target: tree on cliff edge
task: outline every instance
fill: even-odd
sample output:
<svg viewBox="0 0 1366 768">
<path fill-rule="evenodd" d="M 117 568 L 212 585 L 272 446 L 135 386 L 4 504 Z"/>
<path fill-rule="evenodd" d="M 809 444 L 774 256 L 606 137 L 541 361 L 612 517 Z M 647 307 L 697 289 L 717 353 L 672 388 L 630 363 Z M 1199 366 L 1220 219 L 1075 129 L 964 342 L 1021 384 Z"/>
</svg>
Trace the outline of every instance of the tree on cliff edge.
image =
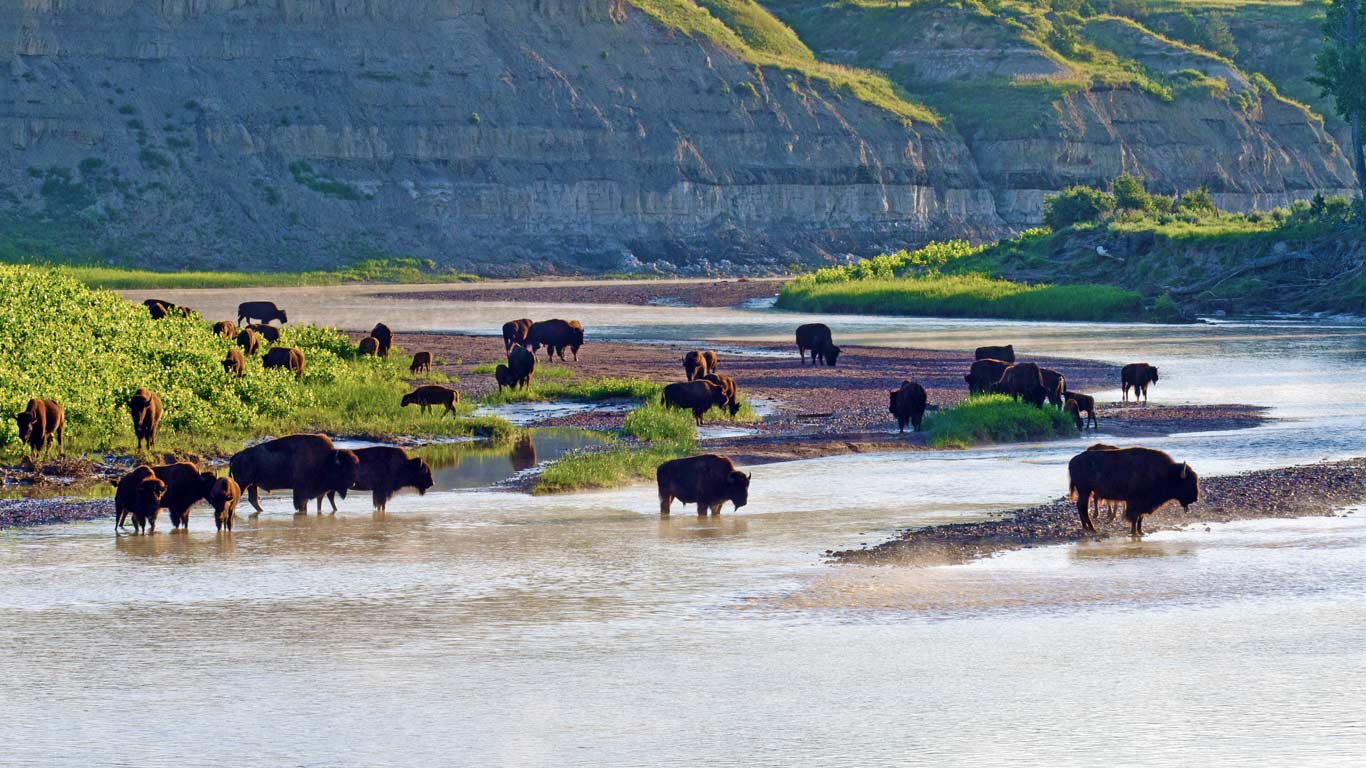
<svg viewBox="0 0 1366 768">
<path fill-rule="evenodd" d="M 1362 25 L 1366 20 L 1366 0 L 1331 0 L 1324 25 L 1325 46 L 1315 59 L 1315 75 L 1308 80 L 1321 88 L 1321 95 L 1333 97 L 1336 111 L 1349 122 L 1351 149 L 1360 194 L 1366 197 L 1366 160 L 1363 156 L 1362 118 L 1366 108 L 1366 35 L 1363 35 Z"/>
</svg>

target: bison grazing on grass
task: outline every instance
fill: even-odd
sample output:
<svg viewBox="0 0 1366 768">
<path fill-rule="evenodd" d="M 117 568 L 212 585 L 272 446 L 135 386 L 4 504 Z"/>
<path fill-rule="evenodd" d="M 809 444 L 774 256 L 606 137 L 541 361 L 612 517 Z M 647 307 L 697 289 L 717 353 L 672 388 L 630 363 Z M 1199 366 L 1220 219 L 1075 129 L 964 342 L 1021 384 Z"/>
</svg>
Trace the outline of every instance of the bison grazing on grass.
<svg viewBox="0 0 1366 768">
<path fill-rule="evenodd" d="M 280 329 L 274 326 L 263 324 L 253 324 L 248 327 L 258 334 L 263 340 L 272 344 L 276 343 L 280 340 L 281 334 Z"/>
<path fill-rule="evenodd" d="M 508 366 L 503 364 L 498 364 L 495 368 L 494 375 L 499 391 L 505 387 L 512 388 L 516 386 L 516 381 L 513 377 L 512 373 Z"/>
<path fill-rule="evenodd" d="M 189 462 L 178 462 L 169 464 L 159 465 L 152 468 L 157 477 L 166 484 L 166 491 L 160 506 L 167 508 L 174 529 L 178 529 L 183 525 L 188 531 L 188 520 L 190 507 L 205 497 L 206 490 L 199 467 Z"/>
<path fill-rule="evenodd" d="M 993 391 L 993 387 L 1000 379 L 1003 373 L 1009 368 L 1011 364 L 1001 360 L 993 359 L 982 359 L 974 362 L 971 366 L 969 372 L 964 378 L 968 385 L 970 394 L 984 394 Z"/>
<path fill-rule="evenodd" d="M 430 373 L 432 361 L 432 354 L 427 351 L 420 351 L 414 354 L 410 367 L 410 374 Z"/>
<path fill-rule="evenodd" d="M 374 509 L 381 512 L 386 511 L 387 503 L 401 488 L 410 487 L 416 489 L 421 496 L 434 485 L 430 467 L 426 460 L 409 456 L 402 448 L 387 446 L 378 446 L 354 450 L 358 460 L 354 488 L 358 490 L 371 490 Z M 336 508 L 333 492 L 326 494 L 334 512 Z M 321 497 L 318 503 L 321 510 Z"/>
<path fill-rule="evenodd" d="M 150 521 L 151 532 L 154 532 L 156 518 L 166 491 L 166 484 L 157 478 L 150 466 L 140 465 L 116 482 L 112 481 L 116 488 L 115 498 L 116 528 L 116 536 L 131 515 L 136 532 L 141 533 Z"/>
<path fill-rule="evenodd" d="M 1063 408 L 1066 383 L 1065 377 L 1061 373 L 1048 369 L 1040 368 L 1040 373 L 1046 396 L 1049 403 L 1060 409 Z"/>
<path fill-rule="evenodd" d="M 533 323 L 526 335 L 526 344 L 533 353 L 543 346 L 547 347 L 547 359 L 548 363 L 557 353 L 561 361 L 565 360 L 563 353 L 566 347 L 571 349 L 575 360 L 577 360 L 577 351 L 583 345 L 584 331 L 578 321 L 566 321 L 559 318 Z"/>
<path fill-rule="evenodd" d="M 149 311 L 151 317 L 156 320 L 163 319 L 168 316 L 174 305 L 157 299 L 145 299 L 142 303 Z"/>
<path fill-rule="evenodd" d="M 282 325 L 288 322 L 286 312 L 278 307 L 275 303 L 268 301 L 250 301 L 239 304 L 237 322 L 240 326 L 245 322 L 256 321 L 262 324 L 268 324 L 275 320 L 279 320 Z"/>
<path fill-rule="evenodd" d="M 234 339 L 238 333 L 237 325 L 231 321 L 224 320 L 214 323 L 212 329 L 215 334 L 230 341 Z"/>
<path fill-rule="evenodd" d="M 672 383 L 664 388 L 660 402 L 670 407 L 682 408 L 691 410 L 698 426 L 702 424 L 703 415 L 714 406 L 723 406 L 727 404 L 727 397 L 722 387 L 710 381 L 701 380 L 697 381 Z"/>
<path fill-rule="evenodd" d="M 28 401 L 26 408 L 15 416 L 21 442 L 29 447 L 31 456 L 36 457 L 41 452 L 45 458 L 55 438 L 59 448 L 59 455 L 64 456 L 64 442 L 65 420 L 64 409 L 55 400 L 34 398 Z"/>
<path fill-rule="evenodd" d="M 1032 363 L 1022 363 L 1008 367 L 1002 374 L 1001 378 L 993 387 L 994 392 L 1005 394 L 1041 408 L 1047 398 L 1041 372 L 1037 365 Z"/>
<path fill-rule="evenodd" d="M 1063 411 L 1067 416 L 1071 417 L 1074 421 L 1079 432 L 1084 429 L 1084 423 L 1079 411 L 1077 401 L 1069 399 L 1064 406 Z"/>
<path fill-rule="evenodd" d="M 889 411 L 896 418 L 900 432 L 904 432 L 906 426 L 909 422 L 915 432 L 920 431 L 927 402 L 927 394 L 922 385 L 911 381 L 903 381 L 899 388 L 890 391 Z"/>
<path fill-rule="evenodd" d="M 810 349 L 811 357 L 811 362 L 814 366 L 819 361 L 825 362 L 827 366 L 835 367 L 841 349 L 833 344 L 831 330 L 827 325 L 818 323 L 800 325 L 796 331 L 796 343 L 804 365 L 806 361 L 806 353 Z"/>
<path fill-rule="evenodd" d="M 393 343 L 393 334 L 390 328 L 386 325 L 382 323 L 377 323 L 372 330 L 370 335 L 376 339 L 378 343 L 378 355 L 382 358 L 387 359 Z"/>
<path fill-rule="evenodd" d="M 229 477 L 216 477 L 210 473 L 204 473 L 202 477 L 206 489 L 205 498 L 213 509 L 216 530 L 221 531 L 225 529 L 232 531 L 235 512 L 241 497 L 241 488 L 235 480 Z"/>
<path fill-rule="evenodd" d="M 433 405 L 443 405 L 445 409 L 442 414 L 456 414 L 455 403 L 459 402 L 460 397 L 457 391 L 448 387 L 440 385 L 424 385 L 407 394 L 402 397 L 401 406 L 406 406 L 410 404 L 419 404 L 421 413 L 428 413 Z"/>
<path fill-rule="evenodd" d="M 358 353 L 363 356 L 379 356 L 380 342 L 373 336 L 367 336 L 358 343 Z"/>
<path fill-rule="evenodd" d="M 711 372 L 702 352 L 697 350 L 693 350 L 686 353 L 683 359 L 683 367 L 688 381 L 693 381 Z"/>
<path fill-rule="evenodd" d="M 127 403 L 133 423 L 133 428 L 137 442 L 136 450 L 141 452 L 144 442 L 149 450 L 155 447 L 156 435 L 163 412 L 161 399 L 156 393 L 144 388 L 138 388 Z"/>
<path fill-rule="evenodd" d="M 249 328 L 240 330 L 236 338 L 236 342 L 246 355 L 255 355 L 259 351 L 262 341 L 260 335 L 255 331 Z"/>
<path fill-rule="evenodd" d="M 1001 346 L 984 346 L 976 348 L 974 355 L 974 360 L 982 360 L 991 359 L 1004 361 L 1011 364 L 1016 362 L 1015 352 L 1012 344 Z"/>
<path fill-rule="evenodd" d="M 267 351 L 262 360 L 263 368 L 267 369 L 278 368 L 286 368 L 295 375 L 296 380 L 300 380 L 304 374 L 305 368 L 305 358 L 302 351 L 294 348 L 276 347 Z"/>
<path fill-rule="evenodd" d="M 1086 413 L 1088 422 L 1092 428 L 1097 428 L 1097 424 L 1094 397 L 1080 393 L 1068 391 L 1064 391 L 1063 395 L 1066 400 L 1076 401 L 1078 413 Z"/>
<path fill-rule="evenodd" d="M 738 387 L 733 378 L 715 373 L 708 373 L 699 380 L 710 382 L 720 387 L 726 399 L 725 405 L 731 417 L 734 418 L 740 409 L 738 398 Z"/>
<path fill-rule="evenodd" d="M 529 386 L 536 364 L 536 356 L 524 346 L 514 345 L 507 354 L 507 366 L 512 388 L 524 387 Z"/>
<path fill-rule="evenodd" d="M 502 327 L 502 333 L 506 351 L 510 351 L 513 345 L 526 345 L 527 336 L 533 325 L 533 320 L 524 318 L 505 323 Z"/>
<path fill-rule="evenodd" d="M 1126 365 L 1122 368 L 1121 373 L 1122 399 L 1127 402 L 1130 387 L 1134 389 L 1135 402 L 1138 402 L 1141 395 L 1142 401 L 1146 404 L 1148 400 L 1148 386 L 1159 381 L 1158 369 L 1147 363 L 1135 363 Z"/>
<path fill-rule="evenodd" d="M 335 490 L 344 499 L 349 488 L 354 484 L 358 459 L 353 451 L 336 449 L 326 435 L 297 434 L 279 438 L 253 446 L 237 453 L 230 459 L 230 474 L 248 494 L 248 500 L 258 515 L 262 511 L 259 501 L 259 490 L 292 489 L 294 510 L 299 514 L 306 513 L 309 500 Z"/>
<path fill-rule="evenodd" d="M 241 350 L 236 348 L 230 348 L 221 364 L 226 372 L 230 375 L 241 378 L 244 374 L 245 368 L 245 359 Z"/>
<path fill-rule="evenodd" d="M 698 515 L 719 515 L 724 502 L 731 501 L 737 510 L 746 505 L 751 476 L 736 470 L 730 459 L 714 454 L 696 456 L 666 461 L 658 467 L 656 473 L 661 516 L 668 516 L 674 498 L 685 504 L 694 503 L 698 504 Z"/>
<path fill-rule="evenodd" d="M 1075 498 L 1083 530 L 1089 533 L 1096 532 L 1089 511 L 1092 498 L 1122 501 L 1125 505 L 1124 518 L 1129 521 L 1131 536 L 1142 536 L 1142 518 L 1170 500 L 1176 500 L 1185 508 L 1199 500 L 1198 475 L 1187 464 L 1175 462 L 1166 452 L 1144 448 L 1108 448 L 1097 446 L 1073 457 L 1069 464 L 1070 489 Z"/>
</svg>

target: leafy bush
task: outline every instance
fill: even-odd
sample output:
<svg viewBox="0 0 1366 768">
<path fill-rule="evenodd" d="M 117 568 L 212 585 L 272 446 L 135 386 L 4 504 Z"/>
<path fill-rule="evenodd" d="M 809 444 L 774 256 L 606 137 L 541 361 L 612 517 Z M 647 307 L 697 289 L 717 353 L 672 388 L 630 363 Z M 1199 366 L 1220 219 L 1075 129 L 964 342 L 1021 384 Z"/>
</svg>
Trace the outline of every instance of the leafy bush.
<svg viewBox="0 0 1366 768">
<path fill-rule="evenodd" d="M 1110 192 L 1114 197 L 1116 209 L 1144 212 L 1151 207 L 1151 199 L 1144 186 L 1142 178 L 1131 174 L 1122 174 L 1111 181 Z"/>
<path fill-rule="evenodd" d="M 930 445 L 939 448 L 965 448 L 981 444 L 1048 440 L 1077 436 L 1075 421 L 1058 409 L 1050 406 L 1039 408 L 1013 399 L 1004 395 L 982 395 L 968 398 L 954 406 L 929 414 L 926 425 Z"/>
<path fill-rule="evenodd" d="M 692 441 L 696 439 L 696 427 L 690 411 L 666 407 L 656 400 L 647 401 L 627 414 L 623 422 L 623 433 L 643 441 Z"/>
<path fill-rule="evenodd" d="M 1045 199 L 1043 221 L 1046 226 L 1056 230 L 1077 224 L 1098 222 L 1116 208 L 1115 197 L 1103 191 L 1082 185 L 1076 185 Z"/>
<path fill-rule="evenodd" d="M 1203 215 L 1218 212 L 1212 196 L 1204 187 L 1197 190 L 1187 192 L 1181 195 L 1175 206 L 1177 210 Z"/>
</svg>

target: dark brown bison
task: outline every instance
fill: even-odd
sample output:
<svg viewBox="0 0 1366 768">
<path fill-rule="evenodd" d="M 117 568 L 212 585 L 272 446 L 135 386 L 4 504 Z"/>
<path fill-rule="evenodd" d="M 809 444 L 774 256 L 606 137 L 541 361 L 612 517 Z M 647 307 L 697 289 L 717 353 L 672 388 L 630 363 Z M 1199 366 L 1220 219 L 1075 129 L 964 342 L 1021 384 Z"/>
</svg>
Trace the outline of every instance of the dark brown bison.
<svg viewBox="0 0 1366 768">
<path fill-rule="evenodd" d="M 825 362 L 827 366 L 835 367 L 841 349 L 833 344 L 831 330 L 827 325 L 820 323 L 813 323 L 799 326 L 796 331 L 796 343 L 804 365 L 806 361 L 806 353 L 810 349 L 811 357 L 811 362 L 814 366 L 818 360 Z"/>
<path fill-rule="evenodd" d="M 420 351 L 414 354 L 410 367 L 410 374 L 430 373 L 432 361 L 432 354 L 427 351 Z"/>
<path fill-rule="evenodd" d="M 254 355 L 258 353 L 262 342 L 261 336 L 255 331 L 250 328 L 240 330 L 236 338 L 237 345 L 241 348 L 246 355 Z"/>
<path fill-rule="evenodd" d="M 1063 395 L 1066 400 L 1074 400 L 1077 404 L 1078 413 L 1086 413 L 1089 424 L 1092 428 L 1097 428 L 1095 401 L 1093 396 L 1075 392 L 1068 391 L 1064 391 Z"/>
<path fill-rule="evenodd" d="M 903 381 L 899 388 L 890 391 L 889 412 L 896 418 L 900 432 L 904 432 L 907 423 L 911 424 L 914 432 L 920 431 L 927 402 L 927 394 L 923 386 L 918 383 L 910 381 Z"/>
<path fill-rule="evenodd" d="M 1012 344 L 1001 346 L 985 346 L 979 347 L 974 351 L 974 360 L 982 360 L 991 359 L 1004 361 L 1011 364 L 1016 362 L 1015 352 Z"/>
<path fill-rule="evenodd" d="M 1061 409 L 1064 403 L 1064 393 L 1066 389 L 1066 381 L 1063 374 L 1046 368 L 1040 368 L 1040 373 L 1046 396 L 1049 403 Z"/>
<path fill-rule="evenodd" d="M 709 373 L 714 373 L 719 367 L 719 361 L 717 353 L 713 350 L 707 350 L 703 352 L 703 357 L 706 362 Z"/>
<path fill-rule="evenodd" d="M 1158 368 L 1147 363 L 1126 364 L 1121 371 L 1122 400 L 1127 402 L 1130 387 L 1134 388 L 1135 402 L 1139 401 L 1140 396 L 1145 404 L 1148 400 L 1148 386 L 1159 381 Z"/>
<path fill-rule="evenodd" d="M 536 364 L 535 355 L 525 347 L 518 345 L 514 345 L 507 354 L 507 365 L 513 388 L 529 386 Z"/>
<path fill-rule="evenodd" d="M 1041 408 L 1046 400 L 1047 396 L 1040 370 L 1035 363 L 1020 363 L 1009 367 L 1003 372 L 1001 378 L 993 387 L 993 391 L 1010 396 Z"/>
<path fill-rule="evenodd" d="M 236 509 L 241 499 L 241 488 L 235 480 L 229 477 L 216 477 L 210 473 L 204 473 L 203 481 L 206 485 L 205 498 L 214 511 L 214 518 L 216 530 L 221 531 L 225 529 L 231 532 Z"/>
<path fill-rule="evenodd" d="M 363 356 L 379 356 L 380 342 L 373 336 L 367 336 L 358 343 L 358 353 Z"/>
<path fill-rule="evenodd" d="M 282 325 L 288 322 L 286 312 L 278 307 L 275 303 L 268 301 L 250 301 L 239 304 L 237 321 L 239 325 L 251 321 L 256 321 L 262 324 L 268 324 L 278 319 Z"/>
<path fill-rule="evenodd" d="M 230 474 L 248 494 L 248 500 L 258 515 L 262 511 L 259 502 L 259 490 L 292 489 L 295 513 L 306 513 L 309 500 L 335 490 L 343 498 L 355 481 L 358 459 L 353 451 L 336 449 L 326 435 L 297 434 L 274 439 L 238 452 L 230 460 Z"/>
<path fill-rule="evenodd" d="M 267 351 L 262 360 L 263 368 L 267 369 L 278 368 L 286 368 L 294 374 L 297 380 L 301 380 L 305 370 L 305 358 L 302 351 L 294 348 L 282 347 L 274 347 Z"/>
<path fill-rule="evenodd" d="M 377 323 L 371 331 L 371 336 L 375 338 L 378 342 L 378 355 L 386 360 L 393 345 L 393 334 L 390 328 L 386 325 L 382 323 Z"/>
<path fill-rule="evenodd" d="M 150 466 L 140 465 L 115 483 L 116 491 L 115 495 L 116 535 L 125 525 L 131 515 L 135 530 L 140 533 L 150 524 L 151 532 L 154 532 L 156 518 L 166 491 L 166 484 L 156 476 Z"/>
<path fill-rule="evenodd" d="M 64 441 L 65 421 L 64 408 L 54 400 L 37 398 L 29 399 L 25 410 L 15 415 L 20 441 L 29 446 L 31 456 L 37 457 L 40 452 L 46 457 L 54 438 L 59 448 L 59 455 L 64 456 Z"/>
<path fill-rule="evenodd" d="M 170 315 L 171 309 L 175 305 L 156 299 L 146 299 L 142 303 L 149 311 L 151 317 L 156 320 L 163 319 Z"/>
<path fill-rule="evenodd" d="M 1079 411 L 1077 401 L 1069 399 L 1062 410 L 1065 414 L 1073 419 L 1079 431 L 1084 430 L 1084 423 Z"/>
<path fill-rule="evenodd" d="M 212 330 L 217 335 L 230 341 L 234 339 L 238 333 L 237 325 L 231 321 L 224 320 L 214 323 Z"/>
<path fill-rule="evenodd" d="M 183 525 L 188 530 L 189 509 L 196 503 L 204 498 L 206 491 L 199 467 L 189 462 L 177 462 L 169 464 L 157 465 L 152 468 L 157 477 L 166 484 L 166 492 L 161 502 L 161 506 L 167 509 L 174 529 L 178 529 Z"/>
<path fill-rule="evenodd" d="M 970 394 L 983 394 L 992 392 L 994 386 L 1011 364 L 1001 360 L 993 359 L 982 359 L 974 362 L 971 366 L 969 372 L 964 378 L 968 386 Z"/>
<path fill-rule="evenodd" d="M 402 397 L 401 406 L 406 406 L 410 404 L 418 404 L 422 413 L 428 413 L 433 405 L 444 405 L 443 414 L 456 414 L 455 403 L 459 402 L 460 396 L 456 390 L 442 385 L 424 385 L 407 394 Z"/>
<path fill-rule="evenodd" d="M 509 351 L 513 345 L 526 345 L 527 336 L 533 325 L 533 320 L 523 318 L 505 323 L 502 327 L 503 338 L 505 345 L 505 351 Z"/>
<path fill-rule="evenodd" d="M 235 347 L 229 349 L 222 363 L 222 365 L 226 373 L 240 378 L 245 373 L 245 359 L 241 350 Z"/>
<path fill-rule="evenodd" d="M 710 372 L 709 367 L 701 351 L 693 350 L 686 353 L 683 359 L 683 367 L 688 381 L 692 381 L 704 376 Z"/>
<path fill-rule="evenodd" d="M 724 502 L 731 501 L 737 510 L 746 505 L 751 475 L 739 472 L 728 458 L 711 454 L 666 461 L 658 467 L 656 473 L 661 515 L 668 516 L 674 498 L 685 504 L 694 503 L 698 504 L 698 515 L 719 515 Z"/>
<path fill-rule="evenodd" d="M 265 324 L 253 324 L 247 327 L 256 332 L 264 341 L 274 344 L 280 340 L 281 332 L 277 327 Z"/>
<path fill-rule="evenodd" d="M 505 387 L 511 388 L 515 387 L 516 383 L 508 366 L 503 364 L 498 364 L 495 368 L 494 375 L 499 391 Z"/>
<path fill-rule="evenodd" d="M 141 452 L 144 442 L 149 450 L 155 448 L 156 436 L 163 411 L 161 399 L 156 393 L 144 388 L 138 388 L 127 403 L 132 420 L 137 443 L 136 450 Z"/>
<path fill-rule="evenodd" d="M 379 446 L 354 450 L 358 461 L 353 489 L 358 490 L 372 490 L 373 507 L 380 512 L 386 511 L 387 503 L 401 488 L 410 487 L 415 489 L 423 495 L 434 483 L 429 465 L 425 459 L 410 456 L 401 448 L 389 446 Z M 333 493 L 329 492 L 327 496 L 334 512 L 336 507 Z"/>
<path fill-rule="evenodd" d="M 733 419 L 740 409 L 738 398 L 738 387 L 733 378 L 715 373 L 708 373 L 699 380 L 709 381 L 721 388 L 726 400 L 725 406 Z"/>
<path fill-rule="evenodd" d="M 1085 532 L 1096 532 L 1089 511 L 1092 498 L 1122 500 L 1125 505 L 1124 518 L 1129 521 L 1131 536 L 1142 536 L 1142 518 L 1170 500 L 1176 500 L 1185 508 L 1199 500 L 1198 475 L 1187 464 L 1175 462 L 1166 452 L 1144 448 L 1100 449 L 1086 451 L 1074 457 L 1069 464 L 1070 489 L 1076 500 L 1078 514 Z"/>
<path fill-rule="evenodd" d="M 698 426 L 702 424 L 703 415 L 713 407 L 726 405 L 727 399 L 722 387 L 710 381 L 673 382 L 664 388 L 660 401 L 667 406 L 691 410 Z"/>
<path fill-rule="evenodd" d="M 552 319 L 533 323 L 526 336 L 526 345 L 533 353 L 543 346 L 547 348 L 547 361 L 551 361 L 557 352 L 561 361 L 566 360 L 563 353 L 566 347 L 571 348 L 575 361 L 577 357 L 577 350 L 582 346 L 584 333 L 582 326 L 576 321 L 567 321 L 559 319 Z"/>
</svg>

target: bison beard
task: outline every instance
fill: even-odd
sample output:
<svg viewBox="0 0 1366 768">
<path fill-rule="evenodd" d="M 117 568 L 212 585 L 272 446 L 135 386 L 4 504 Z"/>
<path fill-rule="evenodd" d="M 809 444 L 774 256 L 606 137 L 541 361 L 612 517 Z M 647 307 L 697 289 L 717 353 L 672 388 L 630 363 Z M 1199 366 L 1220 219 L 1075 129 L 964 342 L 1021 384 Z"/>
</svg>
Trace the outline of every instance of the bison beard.
<svg viewBox="0 0 1366 768">
<path fill-rule="evenodd" d="M 1176 500 L 1185 508 L 1199 500 L 1198 474 L 1185 463 L 1177 463 L 1165 452 L 1143 448 L 1116 449 L 1094 446 L 1069 461 L 1070 489 L 1075 498 L 1083 530 L 1088 533 L 1096 532 L 1089 511 L 1092 498 L 1122 501 L 1125 505 L 1125 518 L 1130 522 L 1131 536 L 1142 536 L 1142 518 L 1170 500 Z"/>
<path fill-rule="evenodd" d="M 725 501 L 731 501 L 737 510 L 746 505 L 751 475 L 736 471 L 730 459 L 713 454 L 664 461 L 657 469 L 656 475 L 661 515 L 668 516 L 674 498 L 685 504 L 694 503 L 698 504 L 698 515 L 718 515 Z"/>
</svg>

